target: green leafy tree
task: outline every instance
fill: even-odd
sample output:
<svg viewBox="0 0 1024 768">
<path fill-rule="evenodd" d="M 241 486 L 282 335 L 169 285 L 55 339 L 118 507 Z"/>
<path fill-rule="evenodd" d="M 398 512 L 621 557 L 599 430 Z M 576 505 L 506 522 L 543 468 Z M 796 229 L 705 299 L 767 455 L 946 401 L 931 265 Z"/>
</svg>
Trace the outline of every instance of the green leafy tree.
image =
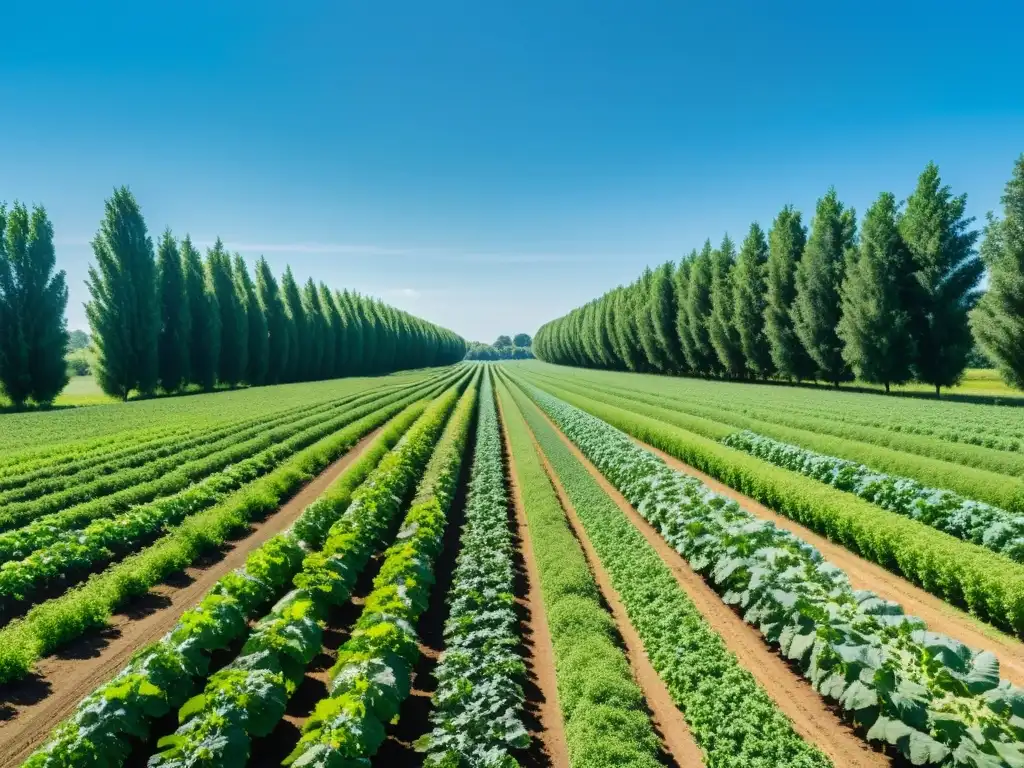
<svg viewBox="0 0 1024 768">
<path fill-rule="evenodd" d="M 235 386 L 243 380 L 248 362 L 248 318 L 240 297 L 237 292 L 230 257 L 218 237 L 213 247 L 207 251 L 206 268 L 208 282 L 216 299 L 220 322 L 220 350 L 218 372 L 218 381 L 229 386 Z"/>
<path fill-rule="evenodd" d="M 710 339 L 722 372 L 731 379 L 745 376 L 746 366 L 742 348 L 742 342 L 734 320 L 735 306 L 735 297 L 733 289 L 736 257 L 735 247 L 730 237 L 725 235 L 719 248 L 713 254 L 711 297 Z"/>
<path fill-rule="evenodd" d="M 988 271 L 989 282 L 988 289 L 971 315 L 971 325 L 974 335 L 986 356 L 992 360 L 1003 378 L 1010 385 L 1024 390 L 1024 153 L 1015 164 L 1012 178 L 1007 184 L 1001 201 L 1004 208 L 1004 217 L 1000 221 L 990 215 L 981 248 L 981 256 Z"/>
<path fill-rule="evenodd" d="M 97 352 L 97 381 L 107 394 L 125 399 L 133 389 L 146 396 L 156 389 L 158 379 L 158 338 L 160 327 L 160 311 L 156 293 L 156 266 L 153 245 L 137 202 L 127 187 L 120 187 L 105 204 L 105 215 L 92 245 L 97 264 L 89 268 L 88 288 L 92 297 L 86 308 Z"/>
<path fill-rule="evenodd" d="M 796 294 L 792 309 L 795 332 L 817 367 L 817 377 L 836 385 L 853 376 L 842 354 L 843 345 L 837 333 L 841 312 L 840 291 L 847 257 L 855 242 L 855 217 L 852 209 L 845 209 L 833 188 L 818 201 L 810 235 L 803 255 L 796 268 Z"/>
<path fill-rule="evenodd" d="M 655 318 L 654 272 L 647 267 L 635 287 L 635 320 L 638 338 L 646 361 L 646 368 L 664 373 L 672 370 L 672 364 L 658 336 Z"/>
<path fill-rule="evenodd" d="M 504 335 L 500 335 L 493 344 L 496 349 L 509 348 L 513 346 L 513 343 L 511 337 Z"/>
<path fill-rule="evenodd" d="M 798 336 L 794 324 L 793 307 L 796 297 L 796 272 L 806 246 L 807 232 L 801 221 L 801 214 L 790 206 L 785 206 L 775 219 L 769 234 L 769 248 L 766 273 L 765 312 L 765 334 L 768 340 L 772 362 L 778 374 L 788 379 L 800 381 L 814 378 L 816 372 L 815 365 Z"/>
<path fill-rule="evenodd" d="M 683 358 L 682 372 L 690 374 L 696 374 L 699 357 L 690 331 L 688 307 L 690 274 L 693 263 L 697 257 L 697 252 L 694 250 L 685 257 L 681 261 L 673 277 L 673 281 L 677 307 L 676 324 L 676 332 Z"/>
<path fill-rule="evenodd" d="M 268 338 L 266 383 L 275 384 L 285 380 L 289 363 L 289 345 L 290 341 L 289 320 L 281 295 L 278 284 L 266 260 L 262 257 L 257 261 L 256 274 L 256 293 L 267 327 Z"/>
<path fill-rule="evenodd" d="M 837 332 L 844 344 L 843 357 L 861 380 L 883 384 L 887 393 L 891 384 L 904 383 L 911 378 L 911 361 L 913 357 L 913 340 L 911 335 L 910 314 L 906 305 L 913 267 L 909 251 L 899 232 L 899 212 L 895 196 L 884 192 L 867 211 L 862 225 L 858 252 L 848 266 L 841 291 L 842 313 Z"/>
<path fill-rule="evenodd" d="M 969 229 L 974 219 L 965 216 L 966 195 L 954 197 L 949 187 L 942 185 L 937 166 L 930 162 L 920 176 L 914 193 L 908 198 L 905 212 L 900 221 L 900 231 L 912 254 L 916 276 L 919 287 L 915 312 L 912 317 L 916 353 L 914 364 L 916 378 L 935 387 L 936 395 L 944 387 L 952 386 L 961 381 L 973 343 L 969 326 L 969 314 L 978 300 L 977 286 L 984 268 L 974 249 L 979 233 Z"/>
<path fill-rule="evenodd" d="M 765 326 L 768 247 L 767 239 L 759 224 L 753 222 L 743 243 L 733 272 L 734 324 L 739 336 L 742 354 L 748 372 L 765 379 L 775 374 L 771 353 L 771 347 Z"/>
<path fill-rule="evenodd" d="M 76 329 L 69 332 L 68 351 L 78 351 L 87 349 L 91 342 L 90 336 L 84 331 Z M 3 226 L 0 226 L 1 231 Z"/>
<path fill-rule="evenodd" d="M 365 369 L 364 343 L 365 331 L 365 325 L 354 295 L 347 291 L 336 294 L 337 303 L 345 321 L 346 331 L 345 375 L 360 375 Z"/>
<path fill-rule="evenodd" d="M 523 348 L 532 346 L 532 340 L 529 334 L 523 333 L 518 333 L 513 338 L 513 345 L 517 347 Z"/>
<path fill-rule="evenodd" d="M 292 382 L 303 380 L 308 368 L 310 341 L 306 317 L 299 288 L 289 265 L 281 279 L 281 294 L 288 318 L 289 344 L 288 342 L 289 357 L 283 381 Z"/>
<path fill-rule="evenodd" d="M 216 298 L 207 279 L 200 253 L 193 245 L 188 235 L 180 243 L 181 262 L 189 316 L 189 380 L 208 392 L 215 387 L 219 365 L 221 331 L 220 326 L 220 313 Z"/>
<path fill-rule="evenodd" d="M 42 404 L 50 404 L 68 382 L 65 356 L 69 339 L 64 316 L 67 304 L 67 285 L 64 271 L 53 273 L 56 265 L 52 226 L 44 209 L 36 206 L 30 215 L 25 205 L 16 202 L 9 213 L 0 205 L 0 387 L 15 406 L 21 407 L 28 398 Z"/>
<path fill-rule="evenodd" d="M 248 343 L 247 365 L 242 380 L 251 385 L 261 385 L 266 383 L 269 364 L 269 336 L 267 320 L 246 264 L 241 255 L 236 253 L 233 262 L 236 290 L 245 311 Z"/>
<path fill-rule="evenodd" d="M 711 340 L 712 288 L 715 272 L 715 258 L 711 244 L 709 239 L 701 251 L 691 262 L 687 282 L 686 325 L 689 336 L 690 366 L 694 373 L 706 376 L 719 374 L 722 369 Z"/>
<path fill-rule="evenodd" d="M 343 376 L 344 360 L 345 351 L 344 347 L 346 330 L 343 318 L 328 287 L 322 283 L 319 286 L 319 294 L 321 310 L 327 320 L 330 329 L 328 335 L 330 342 L 329 350 L 324 350 L 327 357 L 326 368 L 328 378 L 335 378 Z"/>
<path fill-rule="evenodd" d="M 305 370 L 305 380 L 317 380 L 325 378 L 323 367 L 326 348 L 326 321 L 320 310 L 319 294 L 315 283 L 311 278 L 303 285 L 302 302 L 303 310 L 307 320 L 307 333 L 309 337 L 309 356 Z"/>
<path fill-rule="evenodd" d="M 678 372 L 684 367 L 685 363 L 677 332 L 676 323 L 678 308 L 674 280 L 675 272 L 673 263 L 669 261 L 664 263 L 654 271 L 651 287 L 651 316 L 657 342 L 665 360 L 665 371 Z"/>
<path fill-rule="evenodd" d="M 166 392 L 176 392 L 182 389 L 189 379 L 191 329 L 190 324 L 191 318 L 182 259 L 176 241 L 168 228 L 161 237 L 157 251 L 157 270 L 161 324 L 158 343 L 158 366 L 160 387 Z"/>
</svg>

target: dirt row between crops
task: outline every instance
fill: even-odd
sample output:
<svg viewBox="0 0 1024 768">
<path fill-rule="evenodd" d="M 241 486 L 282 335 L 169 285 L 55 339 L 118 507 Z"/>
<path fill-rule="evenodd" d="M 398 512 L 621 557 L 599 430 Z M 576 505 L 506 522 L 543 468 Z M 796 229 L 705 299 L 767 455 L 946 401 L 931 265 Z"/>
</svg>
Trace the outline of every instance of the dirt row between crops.
<svg viewBox="0 0 1024 768">
<path fill-rule="evenodd" d="M 878 565 L 864 559 L 839 545 L 748 497 L 712 477 L 668 454 L 640 441 L 634 441 L 658 456 L 675 469 L 697 478 L 714 491 L 738 502 L 742 508 L 759 518 L 770 521 L 818 549 L 827 560 L 842 569 L 848 576 L 853 588 L 869 590 L 884 598 L 901 604 L 907 613 L 923 619 L 930 630 L 948 635 L 975 649 L 990 650 L 998 656 L 1000 663 L 1000 677 L 1019 685 L 1024 685 L 1024 643 L 984 623 Z"/>
<path fill-rule="evenodd" d="M 744 668 L 749 671 L 792 724 L 794 731 L 808 742 L 816 746 L 838 766 L 845 768 L 864 768 L 893 765 L 886 755 L 874 751 L 822 698 L 807 681 L 789 666 L 786 661 L 765 643 L 759 632 L 723 602 L 719 596 L 630 504 L 625 498 L 600 472 L 546 415 L 542 414 L 565 444 L 656 551 L 669 568 L 677 582 L 707 622 L 719 635 Z"/>
<path fill-rule="evenodd" d="M 223 575 L 241 566 L 250 552 L 291 525 L 308 505 L 324 492 L 364 451 L 379 432 L 379 428 L 363 438 L 343 456 L 331 464 L 274 513 L 252 525 L 250 533 L 226 545 L 217 559 L 194 565 L 150 590 L 113 617 L 108 628 L 75 642 L 58 653 L 40 661 L 33 676 L 17 684 L 6 686 L 0 694 L 3 700 L 0 733 L 0 765 L 18 765 L 45 740 L 52 728 L 69 715 L 83 698 L 120 671 L 138 649 L 160 638 L 174 626 L 185 611 L 194 606 Z"/>
</svg>

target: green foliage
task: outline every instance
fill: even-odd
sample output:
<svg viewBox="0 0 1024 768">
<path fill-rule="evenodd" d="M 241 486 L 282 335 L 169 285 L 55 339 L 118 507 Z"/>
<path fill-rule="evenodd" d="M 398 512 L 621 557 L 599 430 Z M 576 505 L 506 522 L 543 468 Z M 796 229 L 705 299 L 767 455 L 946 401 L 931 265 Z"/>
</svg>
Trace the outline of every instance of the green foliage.
<svg viewBox="0 0 1024 768">
<path fill-rule="evenodd" d="M 948 186 L 942 186 L 937 166 L 930 162 L 920 176 L 915 190 L 908 199 L 905 212 L 900 221 L 900 232 L 911 252 L 918 285 L 913 318 L 916 353 L 914 363 L 916 379 L 935 386 L 937 394 L 942 387 L 953 386 L 961 380 L 972 345 L 968 316 L 977 301 L 976 288 L 984 267 L 974 250 L 978 232 L 968 229 L 974 220 L 966 216 L 966 195 L 954 197 Z"/>
<path fill-rule="evenodd" d="M 321 308 L 317 286 L 310 277 L 302 288 L 302 310 L 306 320 L 306 332 L 308 336 L 308 345 L 309 357 L 304 362 L 302 378 L 307 379 L 327 378 L 327 374 L 324 369 L 325 354 L 328 346 L 327 330 L 328 326 L 328 320 L 324 315 Z M 333 356 L 333 337 L 330 344 Z"/>
<path fill-rule="evenodd" d="M 182 241 L 180 247 L 186 297 L 189 315 L 189 365 L 190 381 L 204 390 L 212 390 L 216 382 L 220 359 L 221 321 L 217 299 L 207 278 L 199 251 L 193 245 L 187 235 Z"/>
<path fill-rule="evenodd" d="M 218 381 L 229 386 L 234 386 L 242 382 L 248 363 L 248 342 L 249 338 L 248 319 L 243 297 L 238 294 L 230 257 L 218 237 L 213 247 L 207 251 L 206 270 L 208 289 L 215 298 L 220 320 L 219 362 L 217 372 Z"/>
<path fill-rule="evenodd" d="M 988 288 L 971 315 L 971 327 L 975 337 L 986 354 L 996 365 L 1004 381 L 1019 389 L 1024 389 L 1024 154 L 1015 163 L 1012 179 L 1007 183 L 1002 199 L 1004 217 L 1000 220 L 989 217 L 981 250 L 981 256 L 988 273 Z"/>
<path fill-rule="evenodd" d="M 712 294 L 716 271 L 716 258 L 709 239 L 698 254 L 692 257 L 688 273 L 687 294 L 685 305 L 686 325 L 690 343 L 684 346 L 684 351 L 689 350 L 687 357 L 690 369 L 694 372 L 703 375 L 715 375 L 722 369 L 711 339 L 711 316 L 713 309 L 713 299 Z"/>
<path fill-rule="evenodd" d="M 735 378 L 745 376 L 746 370 L 741 339 L 734 318 L 736 303 L 734 288 L 734 274 L 736 259 L 735 247 L 729 235 L 725 235 L 719 248 L 712 255 L 712 268 L 710 334 L 711 344 L 715 352 L 722 373 L 728 377 Z"/>
<path fill-rule="evenodd" d="M 829 761 L 794 732 L 791 724 L 749 672 L 740 666 L 719 635 L 706 623 L 665 562 L 602 489 L 532 405 L 517 394 L 522 411 L 582 522 L 583 527 L 644 645 L 645 652 L 689 724 L 695 739 L 707 756 L 709 765 L 739 768 L 752 765 L 829 766 Z M 562 415 L 544 405 L 544 409 L 588 456 L 590 444 L 577 443 L 578 431 L 568 430 Z M 617 451 L 605 454 L 627 471 L 637 472 Z M 607 472 L 612 483 L 618 485 L 619 477 Z M 604 473 L 607 465 L 592 457 Z M 602 441 L 608 449 L 614 444 L 609 440 Z"/>
<path fill-rule="evenodd" d="M 775 373 L 775 367 L 772 359 L 770 342 L 767 334 L 765 317 L 767 306 L 766 296 L 768 244 L 763 231 L 758 224 L 753 222 L 743 242 L 733 274 L 733 322 L 739 337 L 743 360 L 749 373 L 766 379 Z"/>
<path fill-rule="evenodd" d="M 855 215 L 853 209 L 845 209 L 834 189 L 830 189 L 818 202 L 806 248 L 797 266 L 795 279 L 796 291 L 792 309 L 794 329 L 804 348 L 817 366 L 816 377 L 836 385 L 840 382 L 851 378 L 851 373 L 842 355 L 843 344 L 836 332 L 841 312 L 840 290 L 844 274 L 844 266 L 850 251 L 855 246 Z"/>
<path fill-rule="evenodd" d="M 654 273 L 647 267 L 634 288 L 636 292 L 636 309 L 635 320 L 637 328 L 637 336 L 646 361 L 645 369 L 663 372 L 670 372 L 672 365 L 671 360 L 663 347 L 657 331 L 654 315 L 654 295 L 653 291 Z"/>
<path fill-rule="evenodd" d="M 233 260 L 234 276 L 237 294 L 246 313 L 247 341 L 248 354 L 246 367 L 243 377 L 244 382 L 251 385 L 261 385 L 266 383 L 269 363 L 269 336 L 267 320 L 245 261 L 236 253 Z"/>
<path fill-rule="evenodd" d="M 795 329 L 793 310 L 797 289 L 796 278 L 797 268 L 803 257 L 808 233 L 802 223 L 800 213 L 787 205 L 777 215 L 769 232 L 769 249 L 766 282 L 765 332 L 770 345 L 772 361 L 780 376 L 799 381 L 814 378 L 814 364 L 800 340 Z"/>
<path fill-rule="evenodd" d="M 288 360 L 280 380 L 288 382 L 303 380 L 308 368 L 311 341 L 306 315 L 299 288 L 290 267 L 287 267 L 281 281 L 281 295 L 288 322 L 286 327 L 288 332 Z"/>
<path fill-rule="evenodd" d="M 79 330 L 73 330 L 69 333 L 68 350 L 70 352 L 83 350 L 88 348 L 91 342 L 89 335 L 85 331 Z"/>
<path fill-rule="evenodd" d="M 175 392 L 183 388 L 190 378 L 189 344 L 191 340 L 191 319 L 182 257 L 171 231 L 167 229 L 162 235 L 157 252 L 158 291 L 161 319 L 160 333 L 158 339 L 158 366 L 160 387 L 166 392 Z"/>
<path fill-rule="evenodd" d="M 841 354 L 860 380 L 883 384 L 888 392 L 891 384 L 906 383 L 911 377 L 911 365 L 914 355 L 910 310 L 913 306 L 911 285 L 913 266 L 910 253 L 899 232 L 899 210 L 894 195 L 884 192 L 867 211 L 862 227 L 858 252 L 850 260 L 841 289 L 842 315 L 837 326 L 837 334 L 844 344 Z"/>
<path fill-rule="evenodd" d="M 633 677 L 612 617 L 602 604 L 601 595 L 580 545 L 567 522 L 565 513 L 534 449 L 527 426 L 506 385 L 499 386 L 505 428 L 515 462 L 516 483 L 521 490 L 523 506 L 528 523 L 524 533 L 530 537 L 554 651 L 559 703 L 563 717 L 571 767 L 625 765 L 641 768 L 658 766 L 660 745 L 645 707 L 643 694 Z"/>
<path fill-rule="evenodd" d="M 527 348 L 532 346 L 532 338 L 527 333 L 516 333 L 512 340 L 512 346 L 523 348 Z"/>
<path fill-rule="evenodd" d="M 262 257 L 257 261 L 256 276 L 256 292 L 266 322 L 268 334 L 268 352 L 266 381 L 271 384 L 278 383 L 283 380 L 290 360 L 289 350 L 292 334 L 289 328 L 290 320 L 284 305 L 277 282 L 266 260 Z"/>
<path fill-rule="evenodd" d="M 686 365 L 679 339 L 676 322 L 679 310 L 674 280 L 675 272 L 673 263 L 670 261 L 663 264 L 655 270 L 651 286 L 651 304 L 650 311 L 657 343 L 665 358 L 665 370 L 669 372 L 678 372 Z"/>
<path fill-rule="evenodd" d="M 1014 709 L 1022 690 L 1000 680 L 998 660 L 993 653 L 973 651 L 954 639 L 927 630 L 922 620 L 904 615 L 901 607 L 865 591 L 855 591 L 841 570 L 822 562 L 820 553 L 788 532 L 759 521 L 732 501 L 716 495 L 697 479 L 674 471 L 612 426 L 537 390 L 530 390 L 535 399 L 626 498 L 709 583 L 797 667 L 823 697 L 836 701 L 851 721 L 868 728 L 866 740 L 890 744 L 915 764 L 952 766 L 1011 765 L 1024 758 L 1024 731 Z M 731 469 L 745 464 L 733 451 Z"/>
<path fill-rule="evenodd" d="M 53 241 L 53 228 L 44 209 L 37 206 L 31 211 L 17 201 L 9 212 L 0 204 L 0 391 L 19 407 L 29 399 L 42 404 L 50 404 L 68 382 L 65 351 L 69 343 L 64 314 L 67 304 L 67 285 L 64 271 L 54 273 L 56 262 Z"/>
<path fill-rule="evenodd" d="M 131 391 L 136 390 L 145 395 L 153 392 L 158 382 L 158 339 L 160 327 L 160 310 L 156 292 L 156 267 L 153 246 L 137 202 L 127 187 L 120 187 L 105 204 L 105 215 L 92 245 L 97 264 L 89 268 L 88 288 L 92 297 L 86 308 L 97 353 L 97 380 L 105 393 L 125 400 Z"/>
</svg>

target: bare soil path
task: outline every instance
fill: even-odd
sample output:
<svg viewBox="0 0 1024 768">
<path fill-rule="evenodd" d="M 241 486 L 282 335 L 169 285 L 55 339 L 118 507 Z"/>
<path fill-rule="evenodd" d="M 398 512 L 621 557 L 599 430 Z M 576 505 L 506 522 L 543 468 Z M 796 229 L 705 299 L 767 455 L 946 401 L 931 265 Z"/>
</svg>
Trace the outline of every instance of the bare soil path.
<svg viewBox="0 0 1024 768">
<path fill-rule="evenodd" d="M 229 543 L 219 552 L 158 585 L 114 616 L 106 629 L 83 638 L 56 654 L 39 661 L 34 676 L 0 689 L 0 766 L 18 765 L 43 742 L 53 728 L 73 711 L 79 701 L 122 669 L 136 650 L 162 637 L 176 624 L 182 614 L 194 605 L 225 574 L 241 566 L 251 551 L 289 527 L 301 513 L 359 457 L 378 433 L 378 428 L 364 437 L 348 452 L 329 466 L 274 513 L 253 524 L 245 536 Z"/>
<path fill-rule="evenodd" d="M 566 436 L 548 419 L 553 429 L 609 496 L 643 535 L 670 569 L 679 584 L 711 627 L 719 634 L 743 667 L 749 671 L 791 722 L 796 733 L 827 755 L 838 768 L 863 768 L 892 765 L 890 758 L 873 750 L 822 698 L 811 685 L 766 644 L 756 629 L 745 623 L 719 596 L 629 503 Z"/>
<path fill-rule="evenodd" d="M 675 469 L 697 478 L 714 491 L 738 502 L 742 508 L 759 518 L 771 521 L 780 528 L 787 530 L 818 549 L 827 560 L 844 570 L 854 588 L 871 590 L 883 598 L 902 604 L 906 612 L 925 620 L 930 630 L 948 635 L 973 648 L 990 650 L 998 656 L 1000 663 L 1000 676 L 1018 685 L 1024 685 L 1024 643 L 971 616 L 880 566 L 865 559 L 794 521 L 772 510 L 669 454 L 640 441 L 634 441 L 658 456 Z"/>
</svg>

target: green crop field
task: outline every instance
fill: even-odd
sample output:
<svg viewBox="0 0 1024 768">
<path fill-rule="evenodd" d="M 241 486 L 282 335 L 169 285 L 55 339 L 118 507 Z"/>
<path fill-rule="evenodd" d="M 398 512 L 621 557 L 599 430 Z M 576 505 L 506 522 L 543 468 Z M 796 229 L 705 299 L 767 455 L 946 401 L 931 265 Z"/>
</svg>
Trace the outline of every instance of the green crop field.
<svg viewBox="0 0 1024 768">
<path fill-rule="evenodd" d="M 477 765 L 657 766 L 669 761 L 710 766 L 1016 766 L 1024 752 L 1024 487 L 1024 409 L 929 399 L 569 368 L 536 361 L 486 363 L 3 416 L 8 438 L 0 452 L 0 738 L 12 766 Z"/>
</svg>

